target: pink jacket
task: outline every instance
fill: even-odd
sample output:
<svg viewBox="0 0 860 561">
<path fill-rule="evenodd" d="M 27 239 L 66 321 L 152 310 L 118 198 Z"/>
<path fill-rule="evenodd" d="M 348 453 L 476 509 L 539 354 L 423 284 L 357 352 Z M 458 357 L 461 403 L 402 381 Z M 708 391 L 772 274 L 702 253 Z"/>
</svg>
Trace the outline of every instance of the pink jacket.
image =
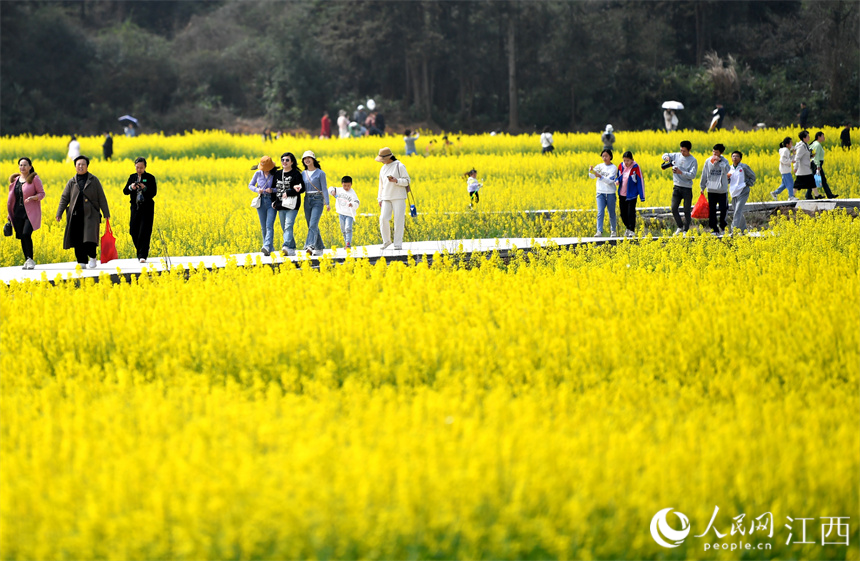
<svg viewBox="0 0 860 561">
<path fill-rule="evenodd" d="M 35 173 L 31 173 L 23 187 L 24 207 L 33 230 L 39 229 L 41 225 L 41 200 L 46 197 L 41 180 Z M 9 178 L 10 183 L 7 201 L 7 216 L 11 222 L 14 211 L 15 197 L 15 186 L 20 175 L 19 173 L 15 173 Z M 26 198 L 36 195 L 36 200 L 27 202 Z"/>
</svg>

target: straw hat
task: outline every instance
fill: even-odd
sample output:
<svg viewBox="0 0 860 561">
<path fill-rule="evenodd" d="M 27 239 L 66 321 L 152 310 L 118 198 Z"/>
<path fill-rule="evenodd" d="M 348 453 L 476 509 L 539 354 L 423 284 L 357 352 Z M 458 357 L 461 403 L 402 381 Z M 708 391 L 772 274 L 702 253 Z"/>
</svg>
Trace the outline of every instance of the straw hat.
<svg viewBox="0 0 860 561">
<path fill-rule="evenodd" d="M 374 160 L 381 162 L 386 162 L 389 158 L 393 156 L 393 155 L 389 147 L 385 147 L 379 150 L 378 155 Z"/>
<path fill-rule="evenodd" d="M 272 170 L 275 166 L 273 160 L 268 156 L 263 156 L 260 160 L 258 167 L 258 169 L 267 172 Z"/>
</svg>

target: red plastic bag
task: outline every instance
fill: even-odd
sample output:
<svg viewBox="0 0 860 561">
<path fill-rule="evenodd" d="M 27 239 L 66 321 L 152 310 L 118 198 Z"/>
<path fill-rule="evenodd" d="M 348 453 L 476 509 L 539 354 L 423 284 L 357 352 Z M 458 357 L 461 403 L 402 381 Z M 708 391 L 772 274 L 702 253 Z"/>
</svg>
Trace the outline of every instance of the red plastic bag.
<svg viewBox="0 0 860 561">
<path fill-rule="evenodd" d="M 691 213 L 691 217 L 697 219 L 705 219 L 709 218 L 709 204 L 707 198 L 701 193 Z"/>
<path fill-rule="evenodd" d="M 118 259 L 118 255 L 115 243 L 115 239 L 110 226 L 109 220 L 107 218 L 105 232 L 101 238 L 100 249 L 101 247 L 100 262 L 103 264 L 113 260 Z"/>
</svg>

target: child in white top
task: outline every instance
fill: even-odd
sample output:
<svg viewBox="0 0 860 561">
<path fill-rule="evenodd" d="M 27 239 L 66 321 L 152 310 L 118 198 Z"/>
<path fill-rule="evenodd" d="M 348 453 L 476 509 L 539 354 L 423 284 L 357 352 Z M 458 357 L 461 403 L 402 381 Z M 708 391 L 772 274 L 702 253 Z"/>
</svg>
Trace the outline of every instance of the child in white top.
<svg viewBox="0 0 860 561">
<path fill-rule="evenodd" d="M 478 181 L 476 177 L 478 172 L 473 168 L 465 174 L 467 177 L 467 189 L 470 195 L 470 200 L 469 209 L 473 208 L 473 204 L 477 204 L 479 201 L 479 191 L 483 184 Z"/>
<path fill-rule="evenodd" d="M 342 185 L 340 190 L 333 187 L 329 189 L 329 194 L 335 198 L 335 207 L 338 214 L 341 229 L 344 239 L 346 248 L 351 248 L 354 221 L 356 216 L 356 211 L 360 203 L 358 196 L 352 188 L 352 178 L 349 176 L 344 176 L 341 181 Z"/>
</svg>

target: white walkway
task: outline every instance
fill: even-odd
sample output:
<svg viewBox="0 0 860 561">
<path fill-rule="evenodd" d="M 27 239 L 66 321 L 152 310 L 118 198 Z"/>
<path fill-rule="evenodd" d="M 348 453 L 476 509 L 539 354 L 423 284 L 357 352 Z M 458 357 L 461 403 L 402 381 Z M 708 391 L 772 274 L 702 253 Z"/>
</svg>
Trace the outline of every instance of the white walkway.
<svg viewBox="0 0 860 561">
<path fill-rule="evenodd" d="M 508 252 L 514 249 L 530 250 L 537 246 L 543 247 L 552 242 L 560 246 L 572 246 L 591 243 L 614 243 L 622 238 L 587 238 L 485 239 L 410 242 L 404 243 L 401 251 L 390 247 L 383 251 L 380 245 L 360 246 L 350 250 L 352 257 L 375 261 L 382 257 L 388 260 L 406 261 L 411 251 L 412 257 L 418 260 L 431 258 L 437 252 L 443 253 L 447 251 L 453 253 L 460 251 L 467 253 L 497 251 Z M 145 265 L 134 259 L 121 259 L 98 265 L 95 269 L 82 268 L 79 274 L 76 270 L 77 263 L 73 262 L 50 264 L 37 264 L 35 270 L 23 270 L 20 266 L 0 268 L 0 282 L 8 284 L 14 280 L 51 281 L 96 277 L 102 274 L 117 275 L 139 275 L 145 270 L 152 272 L 162 272 L 168 270 L 167 260 L 162 257 L 151 257 Z M 234 254 L 238 266 L 244 266 L 249 256 L 252 264 L 270 265 L 291 262 L 297 264 L 309 260 L 316 265 L 320 259 L 328 258 L 337 261 L 342 261 L 347 258 L 347 250 L 341 248 L 334 250 L 325 250 L 321 257 L 313 257 L 303 252 L 293 257 L 283 257 L 277 251 L 266 257 L 260 253 Z M 202 263 L 206 269 L 224 268 L 228 260 L 223 256 L 179 256 L 170 258 L 170 267 L 196 268 Z"/>
</svg>

